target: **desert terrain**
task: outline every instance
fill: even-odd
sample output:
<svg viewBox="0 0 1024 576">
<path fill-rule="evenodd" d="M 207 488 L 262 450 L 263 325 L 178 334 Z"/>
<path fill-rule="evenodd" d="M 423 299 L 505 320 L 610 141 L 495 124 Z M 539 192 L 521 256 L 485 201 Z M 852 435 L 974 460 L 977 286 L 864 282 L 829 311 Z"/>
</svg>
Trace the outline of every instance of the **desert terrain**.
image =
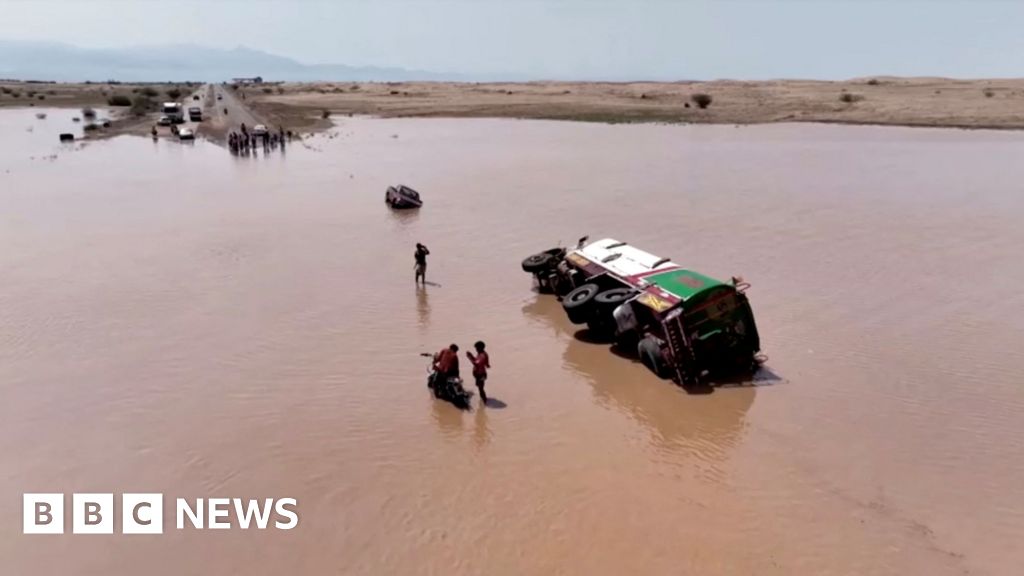
<svg viewBox="0 0 1024 576">
<path fill-rule="evenodd" d="M 243 88 L 255 110 L 289 124 L 316 127 L 324 112 L 392 117 L 502 117 L 610 122 L 706 123 L 717 124 L 756 124 L 778 122 L 811 122 L 970 128 L 1024 128 L 1024 80 L 958 80 L 934 78 L 869 78 L 838 82 L 790 80 L 752 82 L 730 81 L 658 83 L 586 83 L 540 82 L 509 84 L 405 83 L 376 84 L 354 83 L 288 84 Z M 697 104 L 701 94 L 711 98 L 704 109 Z"/>
<path fill-rule="evenodd" d="M 245 112 L 263 123 L 309 133 L 327 128 L 332 115 L 366 115 L 384 117 L 496 117 L 569 120 L 610 123 L 669 123 L 756 124 L 780 122 L 805 122 L 965 128 L 1024 129 L 1024 79 L 958 79 L 877 77 L 838 81 L 811 80 L 601 83 L 560 82 L 486 83 L 409 82 L 405 83 L 267 83 L 255 85 L 225 85 L 223 92 L 243 98 Z M 116 121 L 99 135 L 147 131 L 157 115 L 155 106 L 171 92 L 186 95 L 202 89 L 199 84 L 39 83 L 0 81 L 0 107 L 48 106 L 71 107 L 112 107 Z M 222 138 L 225 131 L 222 126 L 204 134 L 213 139 Z M 110 106 L 119 95 L 122 106 Z"/>
</svg>

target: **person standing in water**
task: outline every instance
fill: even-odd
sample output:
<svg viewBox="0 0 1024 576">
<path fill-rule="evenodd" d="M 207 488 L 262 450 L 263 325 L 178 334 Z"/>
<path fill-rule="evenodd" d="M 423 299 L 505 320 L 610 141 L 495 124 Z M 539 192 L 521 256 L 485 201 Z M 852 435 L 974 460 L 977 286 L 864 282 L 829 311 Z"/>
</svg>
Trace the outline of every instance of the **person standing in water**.
<svg viewBox="0 0 1024 576">
<path fill-rule="evenodd" d="M 473 366 L 473 374 L 476 386 L 479 392 L 482 404 L 487 405 L 487 398 L 484 387 L 487 377 L 487 369 L 490 368 L 489 360 L 489 356 L 485 349 L 485 343 L 482 341 L 478 341 L 473 345 L 477 352 L 476 356 L 468 350 L 466 354 Z"/>
<path fill-rule="evenodd" d="M 425 246 L 420 243 L 416 243 L 415 262 L 415 282 L 418 283 L 422 280 L 422 281 L 425 286 L 426 256 L 431 253 Z"/>
</svg>

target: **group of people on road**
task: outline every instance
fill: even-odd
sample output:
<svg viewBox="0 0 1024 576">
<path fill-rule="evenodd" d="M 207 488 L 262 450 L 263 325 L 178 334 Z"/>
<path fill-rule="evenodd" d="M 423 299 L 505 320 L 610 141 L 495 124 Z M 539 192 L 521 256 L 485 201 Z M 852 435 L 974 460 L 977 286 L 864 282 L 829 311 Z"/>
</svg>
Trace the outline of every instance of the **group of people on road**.
<svg viewBox="0 0 1024 576">
<path fill-rule="evenodd" d="M 485 385 L 490 367 L 489 354 L 485 351 L 486 345 L 482 340 L 474 343 L 475 354 L 467 350 L 466 355 L 474 367 L 472 372 L 476 386 L 479 392 L 482 404 L 486 406 L 488 400 L 485 390 Z M 459 349 L 458 345 L 454 343 L 433 355 L 433 370 L 438 377 L 460 379 L 459 360 L 458 353 Z M 415 281 L 417 285 L 421 283 L 426 286 L 425 276 L 427 263 L 426 258 L 430 253 L 429 249 L 421 243 L 417 243 L 414 255 L 415 265 Z"/>
<path fill-rule="evenodd" d="M 277 132 L 263 131 L 259 134 L 249 131 L 246 125 L 242 122 L 239 132 L 232 131 L 228 136 L 228 147 L 232 154 L 240 154 L 245 155 L 258 152 L 261 145 L 265 154 L 280 146 L 283 153 L 287 142 L 291 142 L 292 134 L 291 130 L 286 132 L 280 125 Z"/>
</svg>

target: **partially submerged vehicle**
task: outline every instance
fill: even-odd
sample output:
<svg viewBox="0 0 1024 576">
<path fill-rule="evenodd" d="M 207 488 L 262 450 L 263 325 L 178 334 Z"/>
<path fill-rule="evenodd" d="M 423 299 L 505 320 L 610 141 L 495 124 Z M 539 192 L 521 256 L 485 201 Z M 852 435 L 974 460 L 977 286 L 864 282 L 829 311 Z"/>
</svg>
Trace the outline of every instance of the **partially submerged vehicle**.
<svg viewBox="0 0 1024 576">
<path fill-rule="evenodd" d="M 76 139 L 75 138 L 74 134 L 70 133 L 63 133 L 59 134 L 59 141 L 62 142 L 72 142 Z"/>
<path fill-rule="evenodd" d="M 415 190 L 407 186 L 401 184 L 397 186 L 389 186 L 386 191 L 386 202 L 390 207 L 399 209 L 418 208 L 422 206 L 423 202 L 419 193 Z"/>
<path fill-rule="evenodd" d="M 178 138 L 181 140 L 194 140 L 195 134 L 193 130 L 189 128 L 180 128 L 177 132 Z"/>
<path fill-rule="evenodd" d="M 685 386 L 695 386 L 717 375 L 754 373 L 761 361 L 759 336 L 746 292 L 750 285 L 735 277 L 724 282 L 685 268 L 669 259 L 656 256 L 614 239 L 604 239 L 587 244 L 584 236 L 574 249 L 556 248 L 530 256 L 522 262 L 522 269 L 534 276 L 541 291 L 557 293 L 570 322 L 587 325 L 592 334 L 614 340 L 621 349 L 634 349 L 641 361 L 659 377 L 670 378 Z"/>
<path fill-rule="evenodd" d="M 432 391 L 435 398 L 449 402 L 461 410 L 467 410 L 471 408 L 471 399 L 474 394 L 464 388 L 462 378 L 454 377 L 443 378 L 437 371 L 433 369 L 433 361 L 428 367 L 428 374 L 427 386 Z M 431 357 L 428 353 L 422 356 Z"/>
</svg>

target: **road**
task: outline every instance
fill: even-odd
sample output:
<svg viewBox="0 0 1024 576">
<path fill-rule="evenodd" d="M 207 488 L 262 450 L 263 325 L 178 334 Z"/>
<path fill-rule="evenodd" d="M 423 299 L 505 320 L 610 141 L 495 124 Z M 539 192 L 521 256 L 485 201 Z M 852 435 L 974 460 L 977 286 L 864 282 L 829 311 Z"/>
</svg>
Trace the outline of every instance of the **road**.
<svg viewBox="0 0 1024 576">
<path fill-rule="evenodd" d="M 254 113 L 225 85 L 205 84 L 194 92 L 185 96 L 182 100 L 186 121 L 177 128 L 191 128 L 196 135 L 218 143 L 224 143 L 230 131 L 239 131 L 243 122 L 248 128 L 265 122 Z M 189 119 L 188 108 L 197 107 L 202 108 L 202 121 L 194 122 Z M 158 127 L 158 133 L 163 137 L 176 138 L 169 127 Z"/>
<path fill-rule="evenodd" d="M 224 140 L 230 131 L 240 131 L 240 127 L 243 123 L 249 128 L 265 122 L 260 118 L 226 86 L 209 84 L 199 90 L 206 93 L 202 96 L 204 103 L 204 120 L 202 130 L 203 135 L 209 138 L 217 140 Z"/>
</svg>

